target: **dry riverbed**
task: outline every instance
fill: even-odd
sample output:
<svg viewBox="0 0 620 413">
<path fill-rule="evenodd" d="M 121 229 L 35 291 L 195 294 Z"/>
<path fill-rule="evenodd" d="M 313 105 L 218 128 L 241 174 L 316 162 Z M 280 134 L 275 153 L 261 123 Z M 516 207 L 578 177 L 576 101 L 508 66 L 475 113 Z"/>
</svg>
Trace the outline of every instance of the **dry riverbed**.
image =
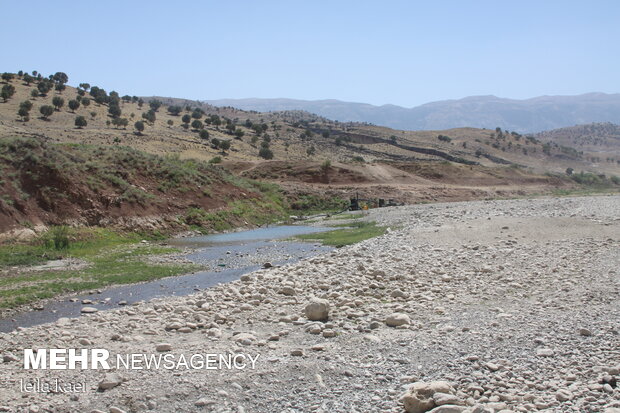
<svg viewBox="0 0 620 413">
<path fill-rule="evenodd" d="M 368 218 L 391 228 L 385 235 L 278 268 L 268 268 L 244 275 L 241 279 L 184 297 L 167 297 L 108 311 L 101 311 L 0 335 L 2 349 L 0 411 L 29 412 L 203 412 L 426 412 L 618 412 L 620 408 L 620 289 L 620 196 L 450 203 L 389 208 L 370 211 Z M 114 358 L 118 354 L 169 354 L 177 360 L 196 354 L 240 354 L 256 358 L 255 368 L 211 370 L 196 368 L 129 370 L 23 370 L 23 348 L 108 349 Z M 24 392 L 20 381 L 37 379 L 84 385 L 84 392 Z"/>
</svg>

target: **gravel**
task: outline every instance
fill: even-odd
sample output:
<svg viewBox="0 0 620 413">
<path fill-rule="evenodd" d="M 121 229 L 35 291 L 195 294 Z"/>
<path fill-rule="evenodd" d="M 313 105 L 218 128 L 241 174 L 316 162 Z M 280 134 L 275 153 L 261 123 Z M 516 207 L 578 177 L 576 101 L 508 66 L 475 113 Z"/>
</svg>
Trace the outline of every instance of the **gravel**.
<svg viewBox="0 0 620 413">
<path fill-rule="evenodd" d="M 2 353 L 20 356 L 3 358 L 0 368 L 4 388 L 0 393 L 0 411 L 25 411 L 99 411 L 336 412 L 398 412 L 417 411 L 416 398 L 424 401 L 426 412 L 616 412 L 620 407 L 620 316 L 620 196 L 595 196 L 433 204 L 370 210 L 368 218 L 390 227 L 385 235 L 289 265 L 258 270 L 238 280 L 185 296 L 153 300 L 0 335 Z M 106 348 L 113 354 L 148 353 L 171 355 L 206 353 L 259 355 L 255 369 L 231 370 L 23 370 L 22 348 Z M 87 390 L 82 393 L 20 393 L 18 380 L 36 377 L 84 382 Z"/>
</svg>

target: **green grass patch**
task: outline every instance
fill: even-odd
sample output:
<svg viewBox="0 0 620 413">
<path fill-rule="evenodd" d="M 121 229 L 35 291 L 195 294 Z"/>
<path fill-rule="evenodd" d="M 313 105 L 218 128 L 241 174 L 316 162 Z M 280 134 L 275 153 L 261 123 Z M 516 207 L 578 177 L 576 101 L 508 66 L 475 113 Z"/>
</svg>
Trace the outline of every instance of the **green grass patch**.
<svg viewBox="0 0 620 413">
<path fill-rule="evenodd" d="M 105 229 L 89 229 L 87 230 L 75 230 L 69 235 L 70 243 L 66 248 L 58 249 L 40 239 L 28 245 L 0 245 L 0 268 L 5 269 L 12 266 L 34 265 L 43 263 L 50 259 L 70 258 L 78 258 L 88 262 L 88 267 L 78 270 L 55 270 L 18 273 L 14 276 L 9 269 L 7 276 L 0 277 L 0 308 L 9 308 L 62 294 L 106 287 L 111 285 L 137 283 L 187 273 L 200 267 L 193 265 L 147 263 L 144 257 L 151 255 L 178 252 L 176 248 L 140 243 L 143 234 L 134 233 L 122 234 Z"/>
<path fill-rule="evenodd" d="M 377 226 L 375 222 L 353 222 L 355 223 L 338 224 L 333 226 L 346 226 L 347 228 L 338 229 L 333 231 L 300 235 L 295 238 L 304 240 L 319 241 L 326 245 L 335 246 L 337 247 L 354 244 L 364 240 L 379 236 L 384 234 L 386 230 L 386 227 Z"/>
</svg>

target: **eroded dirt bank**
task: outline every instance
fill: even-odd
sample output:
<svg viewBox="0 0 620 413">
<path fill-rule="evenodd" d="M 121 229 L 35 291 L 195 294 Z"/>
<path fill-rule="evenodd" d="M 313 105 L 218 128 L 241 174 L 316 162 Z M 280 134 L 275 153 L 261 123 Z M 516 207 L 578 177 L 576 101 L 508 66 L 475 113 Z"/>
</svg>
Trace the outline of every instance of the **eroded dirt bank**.
<svg viewBox="0 0 620 413">
<path fill-rule="evenodd" d="M 186 297 L 167 298 L 0 335 L 2 347 L 0 411 L 104 411 L 331 412 L 404 412 L 401 396 L 415 382 L 445 381 L 421 411 L 409 404 L 410 411 L 459 412 L 541 411 L 556 412 L 616 412 L 620 405 L 620 392 L 615 383 L 620 377 L 620 196 L 594 197 L 453 203 L 399 207 L 370 211 L 371 218 L 392 228 L 386 235 L 281 268 L 269 268 L 243 276 L 241 280 Z M 200 353 L 241 353 L 259 356 L 255 369 L 231 370 L 180 369 L 176 370 L 23 370 L 22 348 L 104 348 L 115 354 L 135 353 L 185 355 Z M 38 377 L 85 383 L 85 393 L 21 393 L 19 380 Z M 325 304 L 329 304 L 328 321 L 307 320 L 324 317 Z M 315 296 L 320 299 L 308 313 L 304 310 Z"/>
</svg>

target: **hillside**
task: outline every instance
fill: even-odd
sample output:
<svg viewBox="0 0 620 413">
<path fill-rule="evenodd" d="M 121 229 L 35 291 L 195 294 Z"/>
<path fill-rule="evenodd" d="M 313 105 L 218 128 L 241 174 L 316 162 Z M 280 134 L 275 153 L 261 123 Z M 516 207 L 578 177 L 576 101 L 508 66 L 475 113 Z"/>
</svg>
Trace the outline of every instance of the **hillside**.
<svg viewBox="0 0 620 413">
<path fill-rule="evenodd" d="M 202 162 L 147 154 L 128 147 L 73 144 L 53 144 L 37 138 L 2 138 L 0 142 L 0 233 L 15 228 L 36 229 L 43 226 L 66 224 L 88 226 L 110 226 L 139 231 L 179 231 L 197 225 L 212 229 L 268 222 L 273 218 L 286 218 L 286 201 L 273 188 L 235 177 L 222 168 Z M 204 211 L 219 211 L 210 215 Z"/>
<path fill-rule="evenodd" d="M 432 102 L 412 108 L 390 105 L 376 106 L 363 103 L 346 102 L 335 100 L 322 100 L 312 101 L 289 99 L 231 99 L 205 100 L 206 103 L 217 106 L 230 106 L 245 110 L 267 111 L 302 110 L 318 114 L 327 118 L 344 122 L 365 122 L 397 129 L 412 130 L 436 130 L 458 128 L 465 126 L 492 129 L 498 127 L 523 133 L 531 133 L 583 123 L 618 121 L 620 117 L 620 94 L 589 93 L 575 96 L 544 96 L 522 100 L 500 98 L 495 96 L 474 96 L 461 99 Z"/>
<path fill-rule="evenodd" d="M 148 228 L 193 225 L 183 218 L 195 207 L 205 211 L 231 210 L 235 201 L 262 199 L 261 188 L 247 184 L 246 177 L 275 183 L 285 190 L 279 197 L 294 209 L 325 207 L 323 199 L 346 199 L 354 197 L 393 199 L 403 203 L 517 196 L 579 187 L 564 174 L 567 169 L 590 172 L 581 182 L 606 183 L 610 175 L 620 175 L 620 156 L 615 155 L 602 162 L 590 152 L 501 129 L 462 128 L 438 131 L 403 131 L 365 124 L 335 122 L 304 111 L 261 113 L 218 107 L 182 99 L 157 97 L 146 100 L 81 83 L 78 88 L 67 86 L 68 76 L 60 72 L 48 78 L 23 74 L 3 75 L 4 102 L 0 103 L 0 137 L 3 175 L 0 232 L 11 228 L 71 222 L 92 225 L 120 225 L 125 227 Z M 195 218 L 209 228 L 222 228 L 208 219 L 201 213 Z M 272 206 L 284 217 L 282 206 L 266 205 L 267 213 Z M 236 216 L 249 215 L 247 209 Z M 227 215 L 223 221 L 235 221 Z"/>
<path fill-rule="evenodd" d="M 595 158 L 597 162 L 608 163 L 620 159 L 620 125 L 607 122 L 608 123 L 594 123 L 563 128 L 542 132 L 535 136 L 542 141 L 551 141 L 564 146 L 570 146 L 582 151 L 590 153 L 591 158 Z"/>
</svg>

